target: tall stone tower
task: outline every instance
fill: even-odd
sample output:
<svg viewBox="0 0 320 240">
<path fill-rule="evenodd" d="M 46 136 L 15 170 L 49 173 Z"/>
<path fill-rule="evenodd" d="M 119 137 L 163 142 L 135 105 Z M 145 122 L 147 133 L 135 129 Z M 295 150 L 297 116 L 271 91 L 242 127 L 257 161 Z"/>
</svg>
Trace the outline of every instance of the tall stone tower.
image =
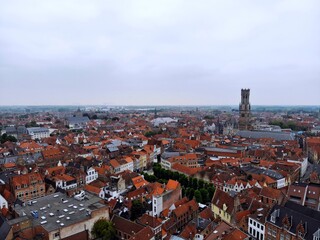
<svg viewBox="0 0 320 240">
<path fill-rule="evenodd" d="M 251 114 L 251 108 L 249 100 L 250 93 L 250 89 L 241 89 L 241 101 L 239 105 L 239 129 L 241 130 L 245 130 L 249 129 L 250 120 Z"/>
</svg>

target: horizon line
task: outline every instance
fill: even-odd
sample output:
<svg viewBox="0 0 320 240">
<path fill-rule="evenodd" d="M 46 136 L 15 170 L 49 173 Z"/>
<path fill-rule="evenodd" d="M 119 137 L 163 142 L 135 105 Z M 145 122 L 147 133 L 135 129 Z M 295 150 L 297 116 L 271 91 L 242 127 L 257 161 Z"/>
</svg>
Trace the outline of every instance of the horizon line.
<svg viewBox="0 0 320 240">
<path fill-rule="evenodd" d="M 159 106 L 159 107 L 163 106 L 170 107 L 176 106 L 187 107 L 201 107 L 218 106 L 225 107 L 238 106 L 238 104 L 214 104 L 210 105 L 202 104 L 191 104 L 187 105 L 175 104 L 152 104 L 148 105 L 134 104 L 85 104 L 66 104 L 64 105 L 58 104 L 32 105 L 22 105 L 19 104 L 15 105 L 0 105 L 0 107 L 53 107 L 55 106 L 68 107 L 111 107 L 155 107 Z M 304 104 L 299 105 L 297 104 L 287 104 L 283 105 L 273 104 L 256 104 L 252 105 L 251 103 L 251 107 L 253 106 L 258 107 L 262 106 L 275 107 L 289 107 L 287 106 L 294 107 L 320 107 L 320 105 Z"/>
</svg>

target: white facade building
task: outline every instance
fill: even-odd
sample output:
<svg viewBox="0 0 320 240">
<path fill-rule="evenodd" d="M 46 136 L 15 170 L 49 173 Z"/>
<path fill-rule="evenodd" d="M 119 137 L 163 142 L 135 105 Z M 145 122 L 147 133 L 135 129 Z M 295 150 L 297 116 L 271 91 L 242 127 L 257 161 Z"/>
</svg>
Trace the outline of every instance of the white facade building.
<svg viewBox="0 0 320 240">
<path fill-rule="evenodd" d="M 288 184 L 286 180 L 286 178 L 280 178 L 282 179 L 277 179 L 277 189 L 279 189 L 287 186 Z"/>
<path fill-rule="evenodd" d="M 152 216 L 160 216 L 160 214 L 163 210 L 163 196 L 161 195 L 157 195 L 152 197 Z"/>
<path fill-rule="evenodd" d="M 8 203 L 6 199 L 0 194 L 0 209 L 5 208 L 9 209 L 8 208 Z"/>
<path fill-rule="evenodd" d="M 301 165 L 300 174 L 300 176 L 304 176 L 304 175 L 306 172 L 308 165 L 308 158 L 306 157 L 304 158 L 303 158 L 299 160 L 292 160 L 288 159 L 287 161 L 289 162 L 296 163 L 300 165 Z"/>
<path fill-rule="evenodd" d="M 172 166 L 170 161 L 168 160 L 170 159 L 165 159 L 161 158 L 161 167 L 168 170 L 171 170 Z"/>
<path fill-rule="evenodd" d="M 260 240 L 264 240 L 265 228 L 264 224 L 260 223 L 260 222 L 253 218 L 249 217 L 248 222 L 248 230 L 249 234 L 255 238 L 255 239 Z"/>
<path fill-rule="evenodd" d="M 75 182 L 68 182 L 65 180 L 60 179 L 56 181 L 56 187 L 58 187 L 65 190 L 73 189 L 77 187 L 77 183 Z"/>
<path fill-rule="evenodd" d="M 50 137 L 50 133 L 49 129 L 41 127 L 33 127 L 31 128 L 27 128 L 27 132 L 31 137 L 33 140 L 38 139 L 46 138 Z"/>
<path fill-rule="evenodd" d="M 93 167 L 89 167 L 91 168 L 87 169 L 86 174 L 86 184 L 88 184 L 96 180 L 97 178 L 98 180 L 98 173 Z"/>
<path fill-rule="evenodd" d="M 238 181 L 233 184 L 231 184 L 227 182 L 223 187 L 223 191 L 226 192 L 233 191 L 237 192 L 241 192 L 242 190 L 254 187 L 254 186 L 258 188 L 262 188 L 258 181 L 251 181 L 251 185 L 249 182 L 239 181 Z"/>
</svg>

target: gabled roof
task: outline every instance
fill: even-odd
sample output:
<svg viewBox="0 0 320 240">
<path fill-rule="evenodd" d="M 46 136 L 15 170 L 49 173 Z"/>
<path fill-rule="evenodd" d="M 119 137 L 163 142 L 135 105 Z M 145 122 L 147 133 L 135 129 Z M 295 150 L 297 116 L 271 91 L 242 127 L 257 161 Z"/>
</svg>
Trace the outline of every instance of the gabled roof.
<svg viewBox="0 0 320 240">
<path fill-rule="evenodd" d="M 297 228 L 303 226 L 305 235 L 303 238 L 309 240 L 313 240 L 313 235 L 319 230 L 320 226 L 320 212 L 307 207 L 305 207 L 290 201 L 289 201 L 283 206 L 279 205 L 275 205 L 266 220 L 269 222 L 271 221 L 271 215 L 275 216 L 275 223 L 271 223 L 281 228 L 283 227 L 283 221 L 286 216 L 290 218 L 291 225 L 289 229 L 290 233 L 296 234 Z M 277 210 L 277 214 L 275 214 L 276 212 Z"/>
<path fill-rule="evenodd" d="M 199 207 L 197 202 L 194 199 L 190 201 L 185 204 L 178 207 L 172 211 L 175 216 L 178 217 L 179 217 L 189 212 L 189 211 L 193 212 L 197 211 Z"/>
<path fill-rule="evenodd" d="M 7 239 L 8 235 L 10 231 L 11 227 L 8 223 L 6 219 L 0 215 L 0 234 L 1 238 L 6 239 Z"/>
<path fill-rule="evenodd" d="M 90 185 L 85 185 L 85 190 L 92 193 L 99 195 L 101 191 L 101 189 L 97 187 Z"/>
<path fill-rule="evenodd" d="M 145 213 L 146 214 L 143 214 L 139 219 L 138 218 L 136 222 L 145 226 L 150 226 L 151 228 L 155 228 L 160 226 L 162 224 L 160 220 L 159 219 L 149 215 Z"/>
<path fill-rule="evenodd" d="M 206 207 L 204 210 L 199 213 L 199 217 L 204 218 L 202 219 L 212 220 L 214 219 L 214 215 L 212 211 L 209 207 Z"/>
<path fill-rule="evenodd" d="M 224 237 L 223 236 L 223 240 L 235 240 L 248 239 L 249 237 L 249 236 L 240 230 L 238 229 L 234 229 L 233 231 L 229 233 Z"/>
<path fill-rule="evenodd" d="M 171 179 L 170 178 L 166 185 L 166 190 L 174 190 L 178 188 L 180 184 L 179 182 Z"/>
<path fill-rule="evenodd" d="M 15 189 L 16 187 L 17 186 L 22 186 L 23 184 L 30 185 L 32 181 L 42 181 L 42 178 L 40 174 L 38 173 L 30 173 L 23 175 L 19 175 L 12 177 L 12 184 Z"/>
<path fill-rule="evenodd" d="M 280 190 L 269 187 L 263 187 L 261 190 L 259 195 L 265 197 L 270 198 L 276 200 L 280 200 L 282 196 L 282 192 Z"/>
<path fill-rule="evenodd" d="M 129 240 L 149 240 L 153 238 L 154 236 L 154 234 L 150 227 L 144 227 L 143 229 L 129 238 Z"/>
<path fill-rule="evenodd" d="M 220 209 L 223 209 L 223 206 L 226 205 L 226 208 L 227 206 L 226 212 L 231 215 L 233 213 L 234 207 L 234 198 L 232 197 L 227 193 L 219 189 L 216 189 L 212 200 L 212 204 L 216 206 Z"/>
<path fill-rule="evenodd" d="M 142 188 L 141 187 L 146 185 L 150 183 L 144 179 L 143 176 L 138 176 L 133 178 L 132 177 L 132 182 L 136 189 Z"/>
<path fill-rule="evenodd" d="M 172 166 L 172 169 L 185 174 L 189 176 L 191 176 L 195 174 L 201 170 L 201 168 L 190 168 L 181 164 L 177 163 Z"/>
<path fill-rule="evenodd" d="M 114 215 L 111 220 L 113 223 L 116 230 L 123 232 L 131 236 L 139 232 L 144 228 L 143 226 L 131 221 L 116 215 Z"/>
</svg>

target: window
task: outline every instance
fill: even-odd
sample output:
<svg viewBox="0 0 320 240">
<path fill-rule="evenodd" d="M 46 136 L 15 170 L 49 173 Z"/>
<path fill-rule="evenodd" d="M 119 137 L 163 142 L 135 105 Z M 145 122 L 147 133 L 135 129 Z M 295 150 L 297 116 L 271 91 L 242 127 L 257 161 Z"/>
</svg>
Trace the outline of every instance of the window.
<svg viewBox="0 0 320 240">
<path fill-rule="evenodd" d="M 280 240 L 284 240 L 284 234 L 282 232 L 280 235 Z"/>
<path fill-rule="evenodd" d="M 275 220 L 275 216 L 271 215 L 270 221 L 274 223 L 275 223 L 276 219 Z"/>
<path fill-rule="evenodd" d="M 56 239 L 58 238 L 59 240 L 60 236 L 60 232 L 57 232 L 53 234 L 53 238 Z"/>
</svg>

